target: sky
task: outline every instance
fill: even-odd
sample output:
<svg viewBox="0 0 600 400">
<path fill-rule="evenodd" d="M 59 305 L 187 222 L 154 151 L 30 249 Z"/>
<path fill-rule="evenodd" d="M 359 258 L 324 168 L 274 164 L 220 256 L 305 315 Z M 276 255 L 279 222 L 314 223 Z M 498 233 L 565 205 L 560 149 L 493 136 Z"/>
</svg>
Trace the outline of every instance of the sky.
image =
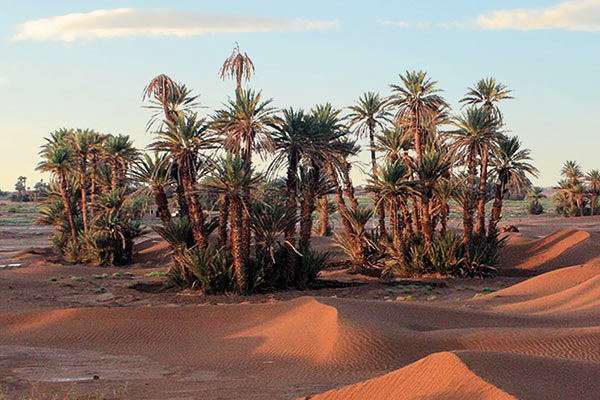
<svg viewBox="0 0 600 400">
<path fill-rule="evenodd" d="M 514 98 L 501 104 L 508 132 L 519 137 L 530 150 L 541 175 L 533 183 L 551 187 L 559 178 L 560 168 L 565 159 L 577 160 L 585 171 L 600 167 L 598 155 L 600 66 L 600 0 L 547 1 L 537 0 L 488 0 L 358 1 L 354 0 L 252 1 L 84 1 L 0 0 L 0 189 L 12 191 L 19 175 L 27 176 L 30 187 L 43 176 L 36 172 L 39 148 L 47 134 L 59 128 L 91 128 L 104 133 L 129 134 L 141 149 L 153 140 L 144 128 L 152 112 L 142 107 L 142 89 L 156 75 L 164 73 L 192 88 L 204 107 L 199 112 L 208 116 L 232 95 L 235 83 L 218 79 L 218 70 L 236 42 L 253 59 L 257 72 L 248 86 L 259 90 L 279 108 L 298 107 L 309 109 L 316 104 L 328 102 L 339 108 L 352 105 L 365 90 L 389 95 L 389 84 L 399 83 L 399 74 L 409 70 L 424 70 L 438 84 L 454 112 L 460 112 L 459 100 L 478 79 L 493 76 L 513 90 Z M 364 179 L 359 168 L 355 168 L 353 178 L 358 184 Z M 359 160 L 368 163 L 366 148 Z"/>
</svg>

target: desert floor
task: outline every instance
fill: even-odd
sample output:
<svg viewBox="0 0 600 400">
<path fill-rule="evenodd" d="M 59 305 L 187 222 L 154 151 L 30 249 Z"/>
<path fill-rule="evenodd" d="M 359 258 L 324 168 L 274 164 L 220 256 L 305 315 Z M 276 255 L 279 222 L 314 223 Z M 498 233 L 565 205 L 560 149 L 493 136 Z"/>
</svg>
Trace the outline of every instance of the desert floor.
<svg viewBox="0 0 600 400">
<path fill-rule="evenodd" d="M 503 222 L 518 225 L 520 232 L 510 234 L 508 246 L 503 250 L 498 276 L 493 279 L 428 279 L 388 283 L 348 274 L 342 269 L 323 271 L 321 289 L 242 296 L 205 296 L 192 291 L 165 289 L 163 272 L 169 263 L 166 246 L 151 234 L 139 243 L 134 265 L 121 268 L 63 265 L 49 247 L 50 229 L 29 224 L 26 216 L 0 217 L 0 386 L 6 398 L 47 398 L 72 393 L 72 398 L 177 399 L 598 399 L 600 394 L 600 217 L 566 218 L 548 217 L 514 217 Z M 319 247 L 331 247 L 331 239 L 314 238 Z"/>
</svg>

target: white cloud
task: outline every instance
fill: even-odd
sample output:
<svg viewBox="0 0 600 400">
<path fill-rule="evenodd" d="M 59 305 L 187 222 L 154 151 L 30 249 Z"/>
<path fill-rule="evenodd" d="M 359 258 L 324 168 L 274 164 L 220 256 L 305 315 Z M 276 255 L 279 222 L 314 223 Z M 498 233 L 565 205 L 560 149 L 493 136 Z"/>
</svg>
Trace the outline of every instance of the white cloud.
<svg viewBox="0 0 600 400">
<path fill-rule="evenodd" d="M 471 24 L 478 28 L 492 30 L 502 30 L 506 29 L 523 30 L 560 29 L 578 31 L 600 31 L 600 0 L 574 0 L 560 3 L 550 7 L 539 9 L 520 9 L 500 10 L 494 11 L 489 14 L 481 15 Z"/>
<path fill-rule="evenodd" d="M 405 22 L 397 22 L 385 20 L 378 19 L 380 20 L 376 20 L 376 23 L 380 24 L 385 25 L 400 27 L 406 27 L 409 25 Z"/>
<path fill-rule="evenodd" d="M 13 36 L 12 40 L 40 40 L 73 42 L 79 39 L 110 38 L 129 36 L 187 36 L 224 33 L 291 31 L 318 29 L 329 29 L 339 25 L 339 21 L 319 21 L 300 19 L 287 19 L 267 17 L 258 17 L 238 16 L 223 14 L 209 14 L 197 12 L 186 12 L 163 9 L 142 10 L 126 8 L 107 10 L 97 10 L 86 13 L 76 13 L 28 21 L 18 27 L 18 32 Z"/>
</svg>

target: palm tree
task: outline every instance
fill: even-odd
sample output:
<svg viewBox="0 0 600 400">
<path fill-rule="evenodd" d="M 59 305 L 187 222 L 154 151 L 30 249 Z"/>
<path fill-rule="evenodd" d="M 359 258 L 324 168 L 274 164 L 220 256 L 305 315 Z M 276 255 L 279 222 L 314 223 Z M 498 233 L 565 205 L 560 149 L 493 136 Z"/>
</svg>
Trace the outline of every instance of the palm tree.
<svg viewBox="0 0 600 400">
<path fill-rule="evenodd" d="M 197 184 L 198 166 L 202 156 L 200 152 L 214 148 L 214 138 L 208 129 L 205 119 L 199 119 L 197 114 L 187 115 L 178 111 L 174 122 L 167 121 L 167 129 L 158 133 L 155 142 L 150 145 L 151 150 L 169 152 L 173 160 L 177 163 L 179 176 L 189 208 L 189 216 L 192 223 L 192 228 L 195 242 L 202 248 L 206 248 L 208 240 L 205 230 L 205 214 L 198 195 Z"/>
<path fill-rule="evenodd" d="M 596 210 L 597 199 L 600 192 L 600 170 L 591 170 L 586 174 L 585 179 L 588 185 L 588 190 L 590 194 L 590 213 L 592 216 L 596 214 L 595 210 Z"/>
<path fill-rule="evenodd" d="M 451 167 L 451 163 L 447 154 L 440 151 L 426 151 L 423 155 L 421 162 L 417 162 L 413 168 L 416 174 L 417 182 L 418 194 L 422 201 L 423 206 L 422 213 L 422 231 L 424 235 L 425 242 L 428 246 L 432 244 L 434 227 L 432 222 L 431 213 L 431 202 L 434 196 L 436 185 L 438 181 L 444 178 L 447 174 Z"/>
<path fill-rule="evenodd" d="M 508 89 L 506 85 L 496 81 L 494 77 L 489 78 L 480 80 L 471 88 L 469 88 L 465 96 L 459 101 L 467 105 L 476 106 L 480 106 L 488 110 L 492 114 L 493 114 L 501 121 L 503 118 L 497 103 L 502 100 L 513 99 L 515 98 L 510 95 L 512 91 Z"/>
<path fill-rule="evenodd" d="M 543 188 L 535 186 L 529 190 L 529 191 L 527 195 L 528 198 L 532 200 L 535 204 L 536 206 L 539 205 L 539 201 L 542 199 L 546 198 L 545 194 L 543 192 Z"/>
<path fill-rule="evenodd" d="M 130 173 L 133 179 L 140 183 L 147 185 L 152 192 L 157 209 L 157 215 L 163 223 L 168 224 L 171 220 L 171 214 L 169 209 L 168 198 L 166 193 L 166 189 L 172 182 L 169 164 L 169 156 L 165 153 L 160 154 L 156 152 L 152 158 L 149 154 L 145 153 L 141 159 L 134 164 L 134 168 Z"/>
<path fill-rule="evenodd" d="M 256 70 L 253 63 L 245 51 L 242 55 L 239 48 L 239 44 L 235 41 L 235 45 L 231 55 L 224 62 L 219 72 L 219 76 L 223 80 L 229 77 L 236 80 L 236 92 L 241 92 L 242 88 L 241 84 L 243 79 L 248 81 Z"/>
<path fill-rule="evenodd" d="M 87 189 L 88 191 L 87 176 L 88 172 L 87 170 L 89 158 L 98 143 L 98 136 L 94 131 L 77 129 L 69 138 L 72 151 L 72 155 L 79 173 L 80 185 L 80 196 L 82 217 L 84 232 L 88 232 L 87 207 Z"/>
<path fill-rule="evenodd" d="M 212 166 L 213 172 L 202 183 L 201 188 L 209 192 L 226 195 L 229 199 L 230 209 L 229 214 L 231 218 L 231 241 L 230 245 L 233 258 L 234 270 L 237 288 L 240 292 L 244 293 L 247 289 L 247 259 L 244 255 L 249 252 L 243 248 L 246 244 L 242 234 L 242 214 L 249 211 L 245 210 L 246 190 L 255 188 L 261 178 L 260 176 L 255 174 L 248 161 L 237 155 L 228 154 L 226 158 L 222 158 Z"/>
<path fill-rule="evenodd" d="M 448 133 L 452 140 L 451 149 L 458 152 L 466 162 L 467 168 L 467 186 L 463 194 L 464 199 L 463 206 L 463 224 L 464 232 L 463 241 L 465 245 L 468 259 L 470 254 L 470 249 L 472 241 L 473 223 L 473 199 L 476 192 L 475 184 L 477 161 L 478 156 L 482 158 L 482 174 L 487 171 L 487 161 L 484 165 L 483 159 L 487 157 L 488 152 L 493 143 L 501 137 L 497 130 L 498 123 L 496 118 L 492 117 L 486 109 L 482 108 L 470 107 L 459 116 L 455 117 L 453 123 L 456 129 Z M 478 191 L 481 197 L 481 185 Z M 485 217 L 484 211 L 481 215 Z M 481 224 L 481 218 L 478 223 Z"/>
<path fill-rule="evenodd" d="M 407 199 L 415 193 L 416 189 L 408 167 L 403 161 L 399 160 L 394 162 L 389 162 L 383 165 L 369 181 L 368 186 L 368 190 L 378 194 L 378 201 L 386 205 L 390 213 L 390 221 L 394 246 L 399 253 L 400 259 L 404 259 L 402 240 L 405 234 L 410 234 L 412 225 L 411 216 L 407 203 Z M 403 218 L 400 218 L 399 211 L 401 211 Z"/>
<path fill-rule="evenodd" d="M 124 174 L 128 165 L 132 163 L 137 159 L 138 153 L 134 146 L 132 141 L 128 135 L 120 135 L 114 136 L 110 135 L 103 143 L 104 156 L 109 163 L 111 170 L 111 190 L 119 188 L 123 183 Z"/>
<path fill-rule="evenodd" d="M 391 115 L 388 109 L 387 99 L 381 98 L 379 94 L 372 92 L 365 92 L 358 100 L 356 105 L 348 107 L 350 113 L 347 117 L 349 121 L 349 125 L 354 131 L 358 137 L 369 136 L 372 169 L 371 173 L 375 174 L 377 167 L 376 156 L 375 133 L 376 129 L 383 129 L 386 123 L 391 123 L 390 119 Z M 385 217 L 384 206 L 375 200 L 379 204 L 377 211 L 379 218 L 379 224 L 382 234 L 385 234 Z"/>
<path fill-rule="evenodd" d="M 316 134 L 315 125 L 312 118 L 303 111 L 291 109 L 283 110 L 281 120 L 274 124 L 274 130 L 272 135 L 275 152 L 275 156 L 268 170 L 278 170 L 283 164 L 287 165 L 286 184 L 286 206 L 288 215 L 293 218 L 297 218 L 298 201 L 298 169 L 300 162 L 310 156 L 314 143 L 313 139 Z M 293 268 L 297 262 L 296 251 L 291 247 L 295 246 L 296 225 L 289 225 L 285 233 L 286 242 L 292 244 L 286 248 L 289 266 Z"/>
<path fill-rule="evenodd" d="M 571 190 L 567 191 L 571 209 L 575 209 L 575 196 L 572 189 L 576 188 L 580 185 L 584 175 L 581 168 L 576 161 L 567 160 L 561 169 L 561 175 L 565 178 L 567 183 Z"/>
<path fill-rule="evenodd" d="M 68 146 L 64 143 L 52 143 L 42 149 L 42 160 L 38 165 L 36 169 L 42 172 L 50 172 L 55 176 L 58 182 L 58 187 L 63 204 L 64 212 L 70 227 L 71 237 L 74 242 L 77 240 L 77 233 L 73 218 L 73 210 L 68 193 L 67 178 L 72 171 L 73 163 L 72 153 Z"/>
<path fill-rule="evenodd" d="M 413 135 L 417 161 L 420 162 L 424 149 L 424 136 L 426 132 L 425 127 L 429 125 L 431 120 L 436 117 L 440 109 L 448 107 L 447 103 L 438 93 L 442 91 L 436 87 L 438 81 L 433 81 L 428 78 L 425 72 L 421 71 L 407 72 L 405 76 L 399 75 L 403 85 L 389 85 L 392 89 L 393 94 L 390 101 L 391 105 L 397 107 L 396 119 L 396 123 L 404 125 L 411 131 Z"/>
<path fill-rule="evenodd" d="M 522 149 L 520 140 L 517 136 L 509 137 L 501 138 L 498 143 L 498 150 L 494 155 L 491 162 L 492 169 L 493 174 L 496 178 L 495 193 L 494 201 L 488 227 L 488 240 L 491 241 L 495 240 L 497 235 L 497 226 L 501 218 L 504 197 L 509 185 L 520 188 L 531 186 L 531 183 L 525 174 L 537 176 L 538 170 L 531 164 L 530 149 Z"/>
<path fill-rule="evenodd" d="M 403 126 L 395 126 L 391 129 L 385 129 L 381 134 L 377 136 L 377 140 L 376 149 L 379 151 L 384 153 L 386 161 L 393 162 L 402 159 L 408 160 L 408 151 L 413 148 L 413 142 L 414 138 L 404 130 Z"/>
<path fill-rule="evenodd" d="M 272 100 L 270 99 L 263 101 L 261 92 L 256 93 L 252 90 L 239 90 L 234 101 L 229 99 L 225 109 L 217 110 L 213 120 L 212 125 L 219 135 L 223 136 L 223 145 L 226 151 L 241 156 L 251 165 L 253 152 L 258 152 L 261 156 L 273 151 L 274 145 L 271 134 L 271 126 L 278 124 L 275 117 L 276 109 L 271 106 Z M 249 224 L 249 215 L 245 211 L 242 216 L 243 222 L 242 227 L 245 244 L 244 249 L 249 251 L 251 235 Z M 249 206 L 249 191 L 246 190 L 245 208 Z M 244 256 L 249 258 L 249 252 Z"/>
</svg>

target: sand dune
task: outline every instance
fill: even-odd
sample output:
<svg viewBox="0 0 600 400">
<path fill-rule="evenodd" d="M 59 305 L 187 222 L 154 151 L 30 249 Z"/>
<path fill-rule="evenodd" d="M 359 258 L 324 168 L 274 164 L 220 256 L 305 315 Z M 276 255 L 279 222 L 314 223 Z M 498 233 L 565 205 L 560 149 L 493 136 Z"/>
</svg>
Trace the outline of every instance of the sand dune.
<svg viewBox="0 0 600 400">
<path fill-rule="evenodd" d="M 583 328 L 577 318 L 557 329 L 555 320 L 516 314 L 436 307 L 426 304 L 409 304 L 374 301 L 306 297 L 286 302 L 221 306 L 185 307 L 100 308 L 72 309 L 33 313 L 0 315 L 0 346 L 18 346 L 25 348 L 65 349 L 73 353 L 73 365 L 81 365 L 87 358 L 77 355 L 92 349 L 101 355 L 91 370 L 115 370 L 101 360 L 135 356 L 140 359 L 121 361 L 119 365 L 134 366 L 139 373 L 133 377 L 124 371 L 122 376 L 141 381 L 139 375 L 151 365 L 154 376 L 159 369 L 173 382 L 167 386 L 159 378 L 145 383 L 149 391 L 129 398 L 165 398 L 178 383 L 185 382 L 207 398 L 218 394 L 224 398 L 293 398 L 379 376 L 417 362 L 386 379 L 401 382 L 413 373 L 416 384 L 409 380 L 401 388 L 413 388 L 415 399 L 425 393 L 432 398 L 455 398 L 456 392 L 447 392 L 447 388 L 463 388 L 462 398 L 513 398 L 487 378 L 462 365 L 453 354 L 445 353 L 427 358 L 432 353 L 479 349 L 484 359 L 489 352 L 514 353 L 526 356 L 543 356 L 575 361 L 589 360 L 600 361 L 600 328 Z M 41 364 L 26 354 L 17 363 L 27 370 Z M 198 371 L 221 378 L 208 385 L 197 377 Z M 436 368 L 440 371 L 456 371 L 446 377 L 428 378 Z M 381 399 L 394 394 L 383 389 L 373 389 Z M 47 368 L 57 362 L 47 355 Z"/>
<path fill-rule="evenodd" d="M 129 381 L 136 390 L 123 397 L 128 399 L 201 398 L 241 399 L 286 398 L 343 399 L 547 399 L 592 399 L 600 390 L 600 266 L 585 264 L 550 271 L 489 295 L 461 303 L 421 303 L 323 297 L 305 297 L 271 303 L 206 306 L 92 307 L 0 315 L 0 382 L 26 393 L 28 382 L 41 380 L 52 389 L 62 378 L 86 381 L 99 374 L 99 383 L 85 383 L 87 388 L 115 389 Z M 548 269 L 566 257 L 593 260 L 593 236 L 581 231 L 563 231 L 539 241 L 510 245 L 526 252 L 517 268 Z M 165 251 L 160 242 L 148 241 L 139 245 L 139 260 L 149 260 Z M 38 274 L 40 267 L 16 269 L 12 274 Z"/>
<path fill-rule="evenodd" d="M 550 398 L 571 399 L 596 399 L 599 390 L 600 366 L 595 363 L 559 360 L 548 358 L 489 352 L 461 351 L 435 353 L 408 366 L 380 377 L 340 389 L 305 398 L 313 400 L 352 400 L 369 399 L 373 400 L 402 399 L 410 400 L 425 399 L 431 400 L 468 399 L 494 400 L 517 399 L 545 400 Z"/>
<path fill-rule="evenodd" d="M 531 271 L 546 271 L 571 265 L 590 263 L 600 255 L 600 253 L 596 251 L 595 240 L 590 240 L 591 235 L 588 232 L 579 230 L 565 230 L 557 232 L 539 240 L 529 241 L 518 240 L 513 243 L 509 243 L 505 249 L 501 252 L 500 261 L 501 269 L 515 269 Z"/>
</svg>

